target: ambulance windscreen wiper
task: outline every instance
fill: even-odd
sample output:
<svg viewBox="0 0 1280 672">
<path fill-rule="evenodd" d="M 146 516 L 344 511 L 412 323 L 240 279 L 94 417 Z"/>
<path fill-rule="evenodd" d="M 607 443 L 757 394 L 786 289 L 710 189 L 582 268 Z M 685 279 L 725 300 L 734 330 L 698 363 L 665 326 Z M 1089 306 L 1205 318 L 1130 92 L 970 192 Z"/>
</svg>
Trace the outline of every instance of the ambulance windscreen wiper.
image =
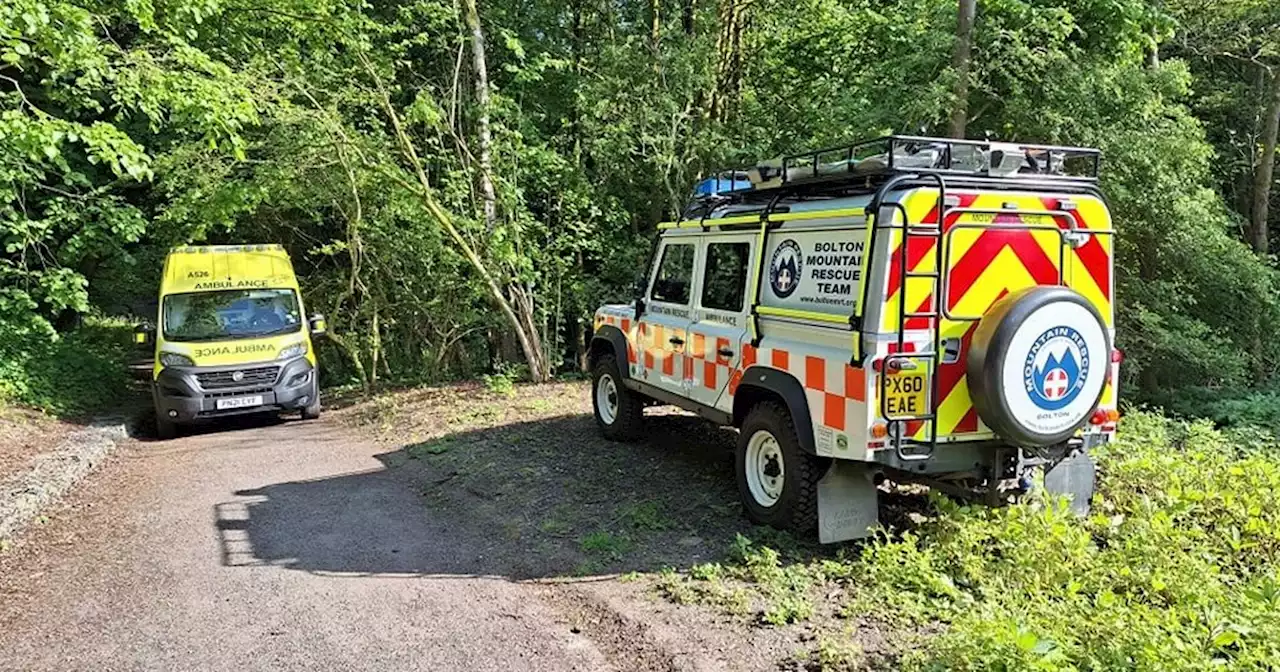
<svg viewBox="0 0 1280 672">
<path fill-rule="evenodd" d="M 298 331 L 301 325 L 299 324 L 293 324 L 278 328 L 260 332 L 255 332 L 250 336 L 255 338 L 260 337 L 266 337 L 290 333 Z"/>
</svg>

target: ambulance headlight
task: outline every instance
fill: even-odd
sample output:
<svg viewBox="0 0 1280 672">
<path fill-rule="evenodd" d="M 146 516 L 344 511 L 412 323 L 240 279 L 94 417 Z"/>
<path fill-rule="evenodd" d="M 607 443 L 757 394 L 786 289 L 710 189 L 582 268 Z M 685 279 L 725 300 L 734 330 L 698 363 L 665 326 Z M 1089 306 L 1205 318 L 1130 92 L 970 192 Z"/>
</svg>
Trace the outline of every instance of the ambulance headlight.
<svg viewBox="0 0 1280 672">
<path fill-rule="evenodd" d="M 159 355 L 160 363 L 164 366 L 195 366 L 195 362 L 189 357 L 183 354 L 172 352 L 162 351 Z"/>
<path fill-rule="evenodd" d="M 298 343 L 286 347 L 281 350 L 278 355 L 278 359 L 283 360 L 305 355 L 308 351 L 306 343 Z"/>
</svg>

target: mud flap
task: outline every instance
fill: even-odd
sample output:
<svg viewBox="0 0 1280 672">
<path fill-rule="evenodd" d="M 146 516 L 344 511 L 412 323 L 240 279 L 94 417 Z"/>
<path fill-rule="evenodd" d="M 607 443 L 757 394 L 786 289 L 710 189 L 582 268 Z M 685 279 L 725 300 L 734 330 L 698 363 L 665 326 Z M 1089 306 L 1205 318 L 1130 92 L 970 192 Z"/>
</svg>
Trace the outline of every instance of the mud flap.
<svg viewBox="0 0 1280 672">
<path fill-rule="evenodd" d="M 871 528 L 879 524 L 878 515 L 878 491 L 872 480 L 873 474 L 866 464 L 845 460 L 835 460 L 817 486 L 819 537 L 821 543 L 831 543 L 868 537 Z"/>
<path fill-rule="evenodd" d="M 1044 488 L 1051 495 L 1065 495 L 1069 497 L 1071 510 L 1082 517 L 1089 513 L 1096 480 L 1096 464 L 1086 451 L 1079 451 L 1046 470 L 1044 477 Z"/>
</svg>

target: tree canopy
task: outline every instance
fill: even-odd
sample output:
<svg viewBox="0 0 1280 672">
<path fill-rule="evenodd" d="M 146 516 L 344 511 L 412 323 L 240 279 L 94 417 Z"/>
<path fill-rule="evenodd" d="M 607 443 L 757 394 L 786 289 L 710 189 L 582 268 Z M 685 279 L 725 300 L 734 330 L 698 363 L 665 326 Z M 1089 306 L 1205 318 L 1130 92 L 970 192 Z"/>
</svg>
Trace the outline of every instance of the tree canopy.
<svg viewBox="0 0 1280 672">
<path fill-rule="evenodd" d="M 1118 226 L 1118 313 L 1127 389 L 1148 400 L 1191 386 L 1227 389 L 1270 385 L 1280 362 L 1274 261 L 1270 256 L 1276 125 L 1280 120 L 1280 12 L 1264 0 L 982 0 L 967 34 L 957 0 L 649 0 L 645 1 L 423 0 L 8 0 L 0 12 L 0 356 L 35 339 L 51 339 L 85 313 L 144 314 L 149 309 L 166 248 L 185 242 L 282 242 L 296 259 L 311 306 L 329 315 L 336 343 L 328 373 L 353 381 L 442 379 L 518 363 L 539 379 L 576 366 L 591 309 L 602 300 L 624 298 L 648 253 L 654 224 L 678 210 L 694 181 L 714 168 L 893 131 L 948 134 L 960 119 L 968 136 L 1095 146 L 1105 150 L 1104 184 Z M 959 57 L 957 30 L 969 44 Z"/>
</svg>

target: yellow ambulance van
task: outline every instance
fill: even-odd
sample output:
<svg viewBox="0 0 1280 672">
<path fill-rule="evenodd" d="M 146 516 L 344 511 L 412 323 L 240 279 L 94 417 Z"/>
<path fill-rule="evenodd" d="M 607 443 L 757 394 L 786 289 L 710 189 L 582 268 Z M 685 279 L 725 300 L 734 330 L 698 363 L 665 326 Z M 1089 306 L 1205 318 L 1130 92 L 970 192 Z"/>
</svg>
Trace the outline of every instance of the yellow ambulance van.
<svg viewBox="0 0 1280 672">
<path fill-rule="evenodd" d="M 289 256 L 281 245 L 223 245 L 175 247 L 166 258 L 161 281 L 156 325 L 139 328 L 137 341 L 154 345 L 152 388 L 158 437 L 173 438 L 179 425 L 249 413 L 298 411 L 304 420 L 319 417 L 321 403 L 313 338 L 325 333 L 324 316 L 307 315 Z"/>
</svg>

